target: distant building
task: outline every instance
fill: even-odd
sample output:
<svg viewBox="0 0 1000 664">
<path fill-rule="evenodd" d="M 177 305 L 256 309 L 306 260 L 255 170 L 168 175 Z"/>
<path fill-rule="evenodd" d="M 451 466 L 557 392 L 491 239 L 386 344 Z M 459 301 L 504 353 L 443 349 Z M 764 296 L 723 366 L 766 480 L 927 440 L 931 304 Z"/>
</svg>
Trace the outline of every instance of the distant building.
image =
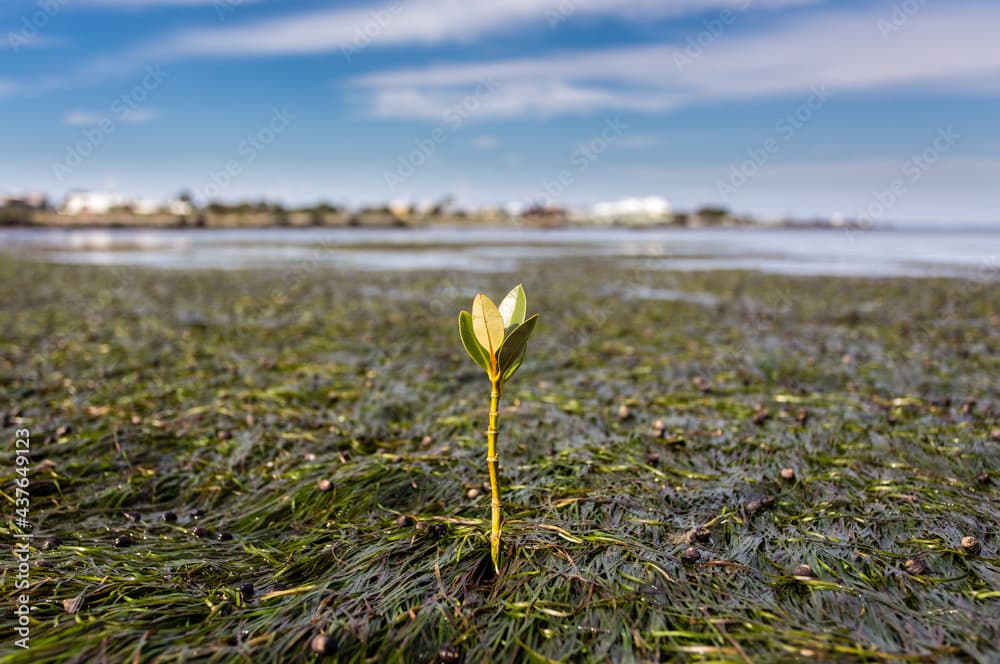
<svg viewBox="0 0 1000 664">
<path fill-rule="evenodd" d="M 656 196 L 648 196 L 643 198 L 631 197 L 616 201 L 598 203 L 591 208 L 590 212 L 593 220 L 609 223 L 618 222 L 636 224 L 661 222 L 669 219 L 672 214 L 672 206 L 666 199 Z"/>
<path fill-rule="evenodd" d="M 0 207 L 21 209 L 26 210 L 46 210 L 49 206 L 48 199 L 46 194 L 39 192 L 27 192 L 29 193 L 9 194 L 0 194 Z"/>
<path fill-rule="evenodd" d="M 569 219 L 569 215 L 566 209 L 553 204 L 543 205 L 536 204 L 529 207 L 521 212 L 520 217 L 522 221 L 539 225 L 552 226 L 564 225 Z"/>
<path fill-rule="evenodd" d="M 106 214 L 113 209 L 128 206 L 132 202 L 122 195 L 104 192 L 78 191 L 72 191 L 67 194 L 62 207 L 62 213 L 69 215 L 92 214 Z"/>
</svg>

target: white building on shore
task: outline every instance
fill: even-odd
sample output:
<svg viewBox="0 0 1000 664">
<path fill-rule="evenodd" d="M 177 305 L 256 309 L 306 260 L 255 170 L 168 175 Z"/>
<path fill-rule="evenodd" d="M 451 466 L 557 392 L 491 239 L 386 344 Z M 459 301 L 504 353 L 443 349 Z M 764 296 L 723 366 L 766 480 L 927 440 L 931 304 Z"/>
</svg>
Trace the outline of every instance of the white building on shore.
<svg viewBox="0 0 1000 664">
<path fill-rule="evenodd" d="M 672 206 L 666 199 L 656 196 L 649 196 L 645 197 L 630 197 L 616 201 L 596 203 L 590 210 L 591 217 L 597 222 L 610 223 L 618 222 L 632 224 L 655 223 L 668 220 L 672 215 Z"/>
<path fill-rule="evenodd" d="M 123 195 L 105 192 L 79 191 L 70 191 L 65 197 L 61 212 L 68 215 L 93 214 L 106 214 L 115 208 L 128 205 L 132 202 Z"/>
</svg>

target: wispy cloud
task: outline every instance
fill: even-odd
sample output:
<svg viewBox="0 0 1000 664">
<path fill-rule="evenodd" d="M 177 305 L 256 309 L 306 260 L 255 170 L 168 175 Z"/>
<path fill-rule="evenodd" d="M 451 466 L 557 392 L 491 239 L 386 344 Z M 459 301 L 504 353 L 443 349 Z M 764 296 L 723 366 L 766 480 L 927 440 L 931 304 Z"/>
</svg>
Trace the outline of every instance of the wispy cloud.
<svg viewBox="0 0 1000 664">
<path fill-rule="evenodd" d="M 102 113 L 76 109 L 63 114 L 63 124 L 74 127 L 93 127 L 107 121 L 112 121 L 111 116 Z M 145 124 L 155 119 L 157 115 L 156 110 L 145 108 L 125 109 L 115 115 L 113 120 L 134 125 Z"/>
<path fill-rule="evenodd" d="M 928 6 L 901 29 L 889 35 L 879 28 L 885 9 L 827 11 L 789 20 L 774 29 L 722 38 L 692 60 L 680 45 L 659 45 L 552 54 L 538 57 L 396 69 L 356 77 L 351 83 L 369 94 L 370 110 L 376 116 L 436 117 L 481 80 L 494 80 L 498 90 L 488 101 L 481 115 L 507 116 L 608 110 L 657 111 L 691 103 L 798 93 L 820 86 L 834 91 L 897 87 L 961 88 L 996 94 L 1000 63 L 993 27 L 1000 19 L 1000 7 L 958 2 L 947 7 Z M 850 57 L 845 57 L 845 45 L 850 44 Z"/>
<path fill-rule="evenodd" d="M 119 114 L 121 121 L 130 124 L 136 125 L 149 123 L 155 119 L 158 115 L 155 110 L 146 108 L 136 108 L 138 109 L 125 110 Z"/>
<path fill-rule="evenodd" d="M 163 40 L 156 48 L 165 55 L 248 55 L 322 53 L 352 47 L 361 37 L 367 46 L 432 45 L 451 42 L 469 43 L 489 34 L 509 32 L 529 26 L 551 27 L 576 18 L 607 16 L 631 20 L 680 16 L 715 10 L 763 9 L 815 4 L 823 0 L 691 0 L 667 3 L 653 0 L 483 0 L 470 7 L 468 0 L 389 0 L 371 5 L 310 11 L 233 26 L 181 31 Z"/>
<path fill-rule="evenodd" d="M 643 150 L 664 145 L 667 142 L 665 137 L 659 134 L 651 133 L 637 133 L 624 136 L 617 141 L 615 145 L 622 148 L 638 150 Z"/>
<path fill-rule="evenodd" d="M 479 135 L 472 139 L 471 144 L 474 149 L 482 151 L 490 151 L 496 149 L 500 143 L 498 137 L 491 135 Z"/>
<path fill-rule="evenodd" d="M 63 124 L 73 127 L 85 127 L 99 125 L 106 117 L 99 113 L 80 110 L 72 110 L 63 115 Z"/>
<path fill-rule="evenodd" d="M 250 4 L 261 0 L 80 0 L 76 3 L 80 6 L 89 6 L 115 8 L 145 8 L 168 7 L 197 6 L 217 6 L 221 4 Z"/>
<path fill-rule="evenodd" d="M 16 87 L 13 81 L 5 80 L 0 78 L 0 97 L 13 93 L 15 91 Z"/>
</svg>

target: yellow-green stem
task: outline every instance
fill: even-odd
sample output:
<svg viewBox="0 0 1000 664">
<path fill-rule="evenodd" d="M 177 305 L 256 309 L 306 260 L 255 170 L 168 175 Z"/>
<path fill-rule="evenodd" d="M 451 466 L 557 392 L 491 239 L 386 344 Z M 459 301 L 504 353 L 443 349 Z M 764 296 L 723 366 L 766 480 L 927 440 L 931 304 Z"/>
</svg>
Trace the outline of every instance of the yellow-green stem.
<svg viewBox="0 0 1000 664">
<path fill-rule="evenodd" d="M 496 448 L 498 411 L 501 391 L 499 380 L 492 380 L 489 420 L 489 425 L 487 430 L 488 444 L 488 451 L 487 460 L 490 478 L 492 511 L 491 518 L 491 555 L 495 570 L 499 575 L 499 551 L 501 531 L 501 502 L 497 470 L 498 458 Z"/>
</svg>

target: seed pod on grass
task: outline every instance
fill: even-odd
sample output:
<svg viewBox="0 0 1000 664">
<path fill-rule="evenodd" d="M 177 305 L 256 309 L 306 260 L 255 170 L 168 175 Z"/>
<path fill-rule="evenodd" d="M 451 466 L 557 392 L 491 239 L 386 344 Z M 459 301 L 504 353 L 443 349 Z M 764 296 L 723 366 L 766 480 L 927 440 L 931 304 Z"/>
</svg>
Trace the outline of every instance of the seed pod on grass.
<svg viewBox="0 0 1000 664">
<path fill-rule="evenodd" d="M 798 577 L 802 577 L 815 578 L 816 575 L 812 568 L 807 564 L 800 564 L 795 567 L 792 571 L 792 575 Z"/>
<path fill-rule="evenodd" d="M 708 542 L 711 538 L 711 531 L 705 527 L 700 527 L 693 529 L 686 534 L 685 538 L 688 544 L 695 542 Z"/>
<path fill-rule="evenodd" d="M 976 555 L 980 554 L 982 547 L 980 541 L 974 536 L 967 536 L 962 538 L 960 543 L 965 552 L 972 555 Z"/>
<path fill-rule="evenodd" d="M 682 561 L 687 564 L 692 564 L 696 563 L 700 560 L 701 556 L 697 549 L 693 547 L 689 547 L 683 552 L 682 557 Z"/>
<path fill-rule="evenodd" d="M 336 649 L 334 638 L 327 634 L 318 634 L 312 638 L 310 646 L 311 650 L 316 653 L 322 655 L 331 655 L 335 653 Z"/>
<path fill-rule="evenodd" d="M 64 599 L 63 602 L 64 611 L 68 614 L 73 615 L 77 613 L 84 608 L 86 603 L 84 595 L 80 595 L 70 599 Z"/>
</svg>

